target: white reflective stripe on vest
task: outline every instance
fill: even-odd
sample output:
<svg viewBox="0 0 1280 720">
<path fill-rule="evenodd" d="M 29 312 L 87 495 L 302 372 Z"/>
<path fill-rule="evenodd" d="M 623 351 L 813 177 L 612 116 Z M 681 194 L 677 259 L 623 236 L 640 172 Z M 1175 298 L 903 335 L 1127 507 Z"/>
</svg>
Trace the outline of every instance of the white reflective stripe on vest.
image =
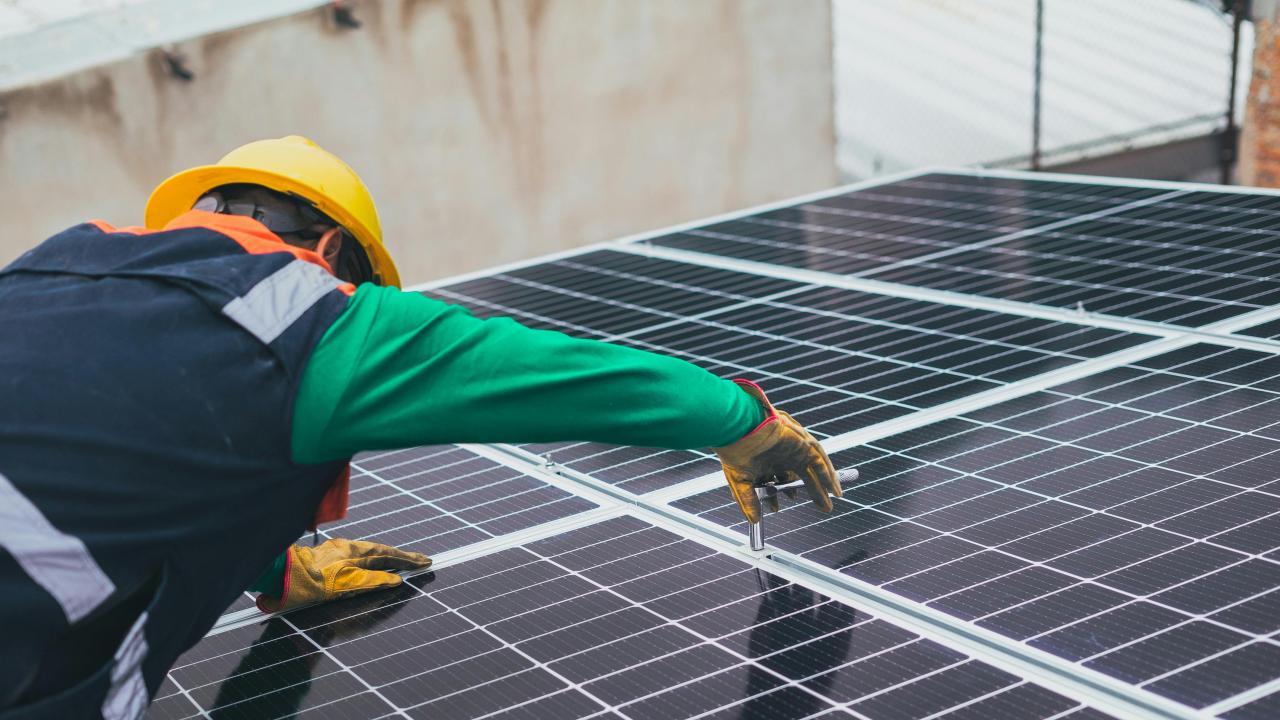
<svg viewBox="0 0 1280 720">
<path fill-rule="evenodd" d="M 222 309 L 223 313 L 238 323 L 265 343 L 272 342 L 327 293 L 340 285 L 339 280 L 317 265 L 300 260 L 294 260 L 258 283 L 248 293 L 229 302 Z"/>
<path fill-rule="evenodd" d="M 111 595 L 115 590 L 114 584 L 98 565 L 80 538 L 62 532 L 52 525 L 35 505 L 0 473 L 0 544 L 10 553 L 29 576 L 55 598 L 64 611 L 69 623 L 73 623 L 87 615 Z"/>
<path fill-rule="evenodd" d="M 144 611 L 133 625 L 114 655 L 110 686 L 102 707 L 103 720 L 134 720 L 142 716 L 149 704 L 142 665 L 148 651 L 145 635 L 145 626 L 148 614 Z"/>
</svg>

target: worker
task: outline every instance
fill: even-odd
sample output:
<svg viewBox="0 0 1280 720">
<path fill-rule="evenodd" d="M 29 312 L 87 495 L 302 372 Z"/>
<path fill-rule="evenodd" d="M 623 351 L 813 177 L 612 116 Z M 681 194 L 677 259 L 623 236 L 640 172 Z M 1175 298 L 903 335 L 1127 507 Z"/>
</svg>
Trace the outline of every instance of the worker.
<svg viewBox="0 0 1280 720">
<path fill-rule="evenodd" d="M 803 478 L 816 505 L 828 511 L 840 489 L 831 463 L 816 440 L 750 381 L 722 379 L 682 360 L 520 325 L 509 319 L 477 319 L 461 307 L 398 289 L 401 280 L 385 247 L 371 195 L 353 169 L 308 139 L 295 136 L 248 143 L 211 165 L 181 171 L 155 188 L 145 208 L 145 227 L 114 227 L 96 220 L 59 232 L 0 271 L 0 585 L 4 634 L 0 658 L 0 718 L 138 717 L 180 653 L 197 642 L 246 587 L 261 593 L 260 607 L 275 611 L 395 585 L 400 571 L 427 568 L 429 557 L 373 543 L 333 538 L 314 548 L 291 544 L 306 532 L 346 514 L 349 460 L 359 451 L 458 442 L 591 441 L 675 448 L 715 447 L 743 516 L 758 521 L 761 509 L 752 486 L 762 480 Z"/>
</svg>

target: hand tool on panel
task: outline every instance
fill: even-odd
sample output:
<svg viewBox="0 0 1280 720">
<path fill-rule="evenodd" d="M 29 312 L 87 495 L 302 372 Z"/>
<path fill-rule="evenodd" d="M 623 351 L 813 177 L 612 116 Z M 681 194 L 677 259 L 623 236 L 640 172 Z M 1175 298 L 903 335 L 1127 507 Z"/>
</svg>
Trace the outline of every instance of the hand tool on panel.
<svg viewBox="0 0 1280 720">
<path fill-rule="evenodd" d="M 754 491 L 763 511 L 756 522 L 748 522 L 749 542 L 751 551 L 762 551 L 764 547 L 764 539 L 763 518 L 766 513 L 779 511 L 778 491 L 782 491 L 788 498 L 795 498 L 797 489 L 805 483 L 798 478 L 790 482 L 780 483 L 774 477 L 762 479 L 753 484 Z M 847 469 L 838 472 L 838 481 L 842 485 L 846 482 L 851 482 L 859 478 L 859 472 L 855 469 Z"/>
</svg>

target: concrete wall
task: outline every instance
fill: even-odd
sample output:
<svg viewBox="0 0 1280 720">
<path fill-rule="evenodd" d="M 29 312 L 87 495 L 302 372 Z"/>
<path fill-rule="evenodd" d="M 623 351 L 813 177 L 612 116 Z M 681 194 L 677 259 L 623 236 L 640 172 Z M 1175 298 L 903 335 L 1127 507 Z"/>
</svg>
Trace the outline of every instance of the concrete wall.
<svg viewBox="0 0 1280 720">
<path fill-rule="evenodd" d="M 176 47 L 195 78 L 185 82 L 169 74 L 158 51 L 0 95 L 0 262 L 6 262 L 58 229 L 93 216 L 118 224 L 138 224 L 148 190 L 167 175 L 188 166 L 211 162 L 236 145 L 254 139 L 296 133 L 307 135 L 346 159 L 363 175 L 377 198 L 387 243 L 409 284 L 819 189 L 835 183 L 829 0 L 536 0 L 366 0 L 351 4 L 364 27 L 340 30 L 324 8 L 182 43 Z"/>
</svg>

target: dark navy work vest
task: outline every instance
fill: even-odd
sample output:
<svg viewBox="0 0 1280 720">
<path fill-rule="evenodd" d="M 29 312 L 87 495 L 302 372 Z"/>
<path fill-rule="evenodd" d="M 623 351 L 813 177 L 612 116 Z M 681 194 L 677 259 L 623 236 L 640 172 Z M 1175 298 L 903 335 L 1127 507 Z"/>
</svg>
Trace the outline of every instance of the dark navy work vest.
<svg viewBox="0 0 1280 720">
<path fill-rule="evenodd" d="M 332 277 L 315 254 L 288 247 L 254 220 L 191 211 L 158 232 L 83 223 L 56 235 L 0 271 L 0 718 L 104 716 L 113 719 L 138 717 L 177 657 L 206 633 L 230 603 L 327 507 L 328 519 L 345 511 L 345 462 L 305 465 L 291 461 L 292 416 L 297 387 L 311 351 L 346 306 L 353 288 Z"/>
</svg>

